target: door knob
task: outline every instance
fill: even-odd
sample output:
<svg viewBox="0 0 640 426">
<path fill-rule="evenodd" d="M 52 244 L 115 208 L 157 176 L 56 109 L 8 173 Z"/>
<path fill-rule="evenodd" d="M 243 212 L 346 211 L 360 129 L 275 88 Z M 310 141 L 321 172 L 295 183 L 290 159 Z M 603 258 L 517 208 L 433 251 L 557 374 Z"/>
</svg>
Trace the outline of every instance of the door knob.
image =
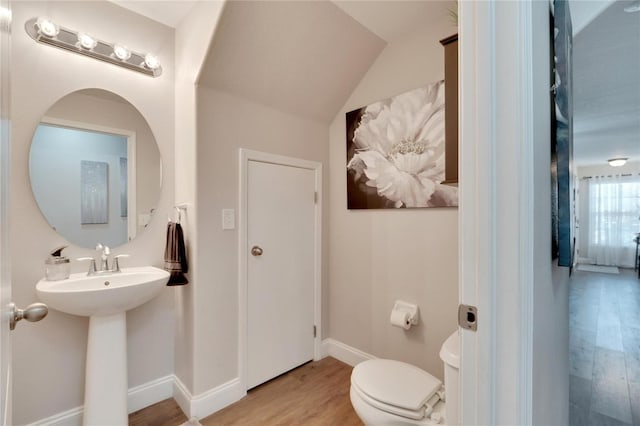
<svg viewBox="0 0 640 426">
<path fill-rule="evenodd" d="M 253 246 L 251 250 L 251 254 L 254 256 L 260 256 L 263 254 L 263 250 L 261 247 L 257 246 Z"/>
<path fill-rule="evenodd" d="M 45 317 L 48 313 L 48 308 L 46 304 L 40 303 L 34 303 L 30 305 L 25 309 L 16 308 L 15 304 L 11 303 L 9 306 L 10 314 L 10 330 L 14 330 L 17 322 L 24 319 L 30 322 L 35 322 L 39 321 Z"/>
</svg>

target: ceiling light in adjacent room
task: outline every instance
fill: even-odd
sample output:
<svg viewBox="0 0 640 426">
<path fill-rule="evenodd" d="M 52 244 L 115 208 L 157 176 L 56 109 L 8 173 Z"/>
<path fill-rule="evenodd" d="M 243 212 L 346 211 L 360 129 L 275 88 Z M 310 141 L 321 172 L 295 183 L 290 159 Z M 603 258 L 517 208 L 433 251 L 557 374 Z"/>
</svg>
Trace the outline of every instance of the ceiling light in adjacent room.
<svg viewBox="0 0 640 426">
<path fill-rule="evenodd" d="M 636 12 L 640 12 L 640 1 L 636 1 L 625 7 L 624 10 L 625 12 L 630 13 Z"/>
<path fill-rule="evenodd" d="M 58 35 L 59 31 L 59 26 L 49 19 L 44 17 L 39 17 L 36 24 L 41 34 L 47 37 L 52 38 Z"/>
<path fill-rule="evenodd" d="M 614 158 L 608 160 L 609 165 L 613 167 L 620 167 L 627 163 L 628 158 Z"/>
<path fill-rule="evenodd" d="M 97 46 L 98 41 L 94 38 L 88 34 L 84 33 L 78 33 L 78 42 L 81 47 L 85 49 L 91 50 Z"/>
</svg>

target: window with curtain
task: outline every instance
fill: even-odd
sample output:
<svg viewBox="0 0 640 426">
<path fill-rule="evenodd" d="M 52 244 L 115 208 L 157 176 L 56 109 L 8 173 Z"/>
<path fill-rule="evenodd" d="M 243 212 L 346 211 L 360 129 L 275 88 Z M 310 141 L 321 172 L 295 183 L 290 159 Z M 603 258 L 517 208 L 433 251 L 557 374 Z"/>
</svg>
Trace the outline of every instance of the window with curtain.
<svg viewBox="0 0 640 426">
<path fill-rule="evenodd" d="M 588 200 L 589 220 L 588 243 L 588 257 L 597 264 L 624 267 L 634 267 L 635 246 L 634 239 L 635 235 L 640 232 L 640 175 L 627 176 L 623 175 L 609 176 L 593 177 L 589 182 Z"/>
</svg>

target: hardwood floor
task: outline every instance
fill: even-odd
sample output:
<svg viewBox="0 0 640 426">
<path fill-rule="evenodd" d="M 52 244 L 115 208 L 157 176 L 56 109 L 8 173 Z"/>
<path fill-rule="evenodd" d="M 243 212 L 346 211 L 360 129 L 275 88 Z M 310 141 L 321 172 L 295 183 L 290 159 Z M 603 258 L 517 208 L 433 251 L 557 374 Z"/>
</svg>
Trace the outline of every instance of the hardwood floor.
<svg viewBox="0 0 640 426">
<path fill-rule="evenodd" d="M 135 412 L 129 414 L 129 426 L 177 426 L 183 424 L 188 420 L 174 399 L 170 398 Z"/>
<path fill-rule="evenodd" d="M 632 270 L 621 269 L 619 275 L 578 271 L 576 269 L 570 282 L 569 308 L 570 318 L 570 424 L 578 426 L 640 426 L 640 281 Z M 332 358 L 326 358 L 320 361 L 309 363 L 251 390 L 245 398 L 201 421 L 204 426 L 233 425 L 362 425 L 351 406 L 349 394 L 351 367 Z M 128 423 L 134 426 L 177 426 L 188 420 L 172 398 L 131 414 Z"/>
<path fill-rule="evenodd" d="M 570 314 L 570 425 L 633 425 L 640 426 L 640 281 L 633 270 L 621 269 L 618 275 L 612 274 L 575 271 L 570 283 L 569 307 Z"/>
<path fill-rule="evenodd" d="M 351 406 L 349 395 L 351 367 L 333 358 L 328 357 L 316 362 L 310 362 L 288 373 L 278 377 L 249 391 L 245 398 L 200 421 L 204 426 L 233 425 L 363 425 Z M 172 398 L 131 414 L 129 418 L 129 425 L 140 426 L 177 426 L 188 420 Z"/>
</svg>

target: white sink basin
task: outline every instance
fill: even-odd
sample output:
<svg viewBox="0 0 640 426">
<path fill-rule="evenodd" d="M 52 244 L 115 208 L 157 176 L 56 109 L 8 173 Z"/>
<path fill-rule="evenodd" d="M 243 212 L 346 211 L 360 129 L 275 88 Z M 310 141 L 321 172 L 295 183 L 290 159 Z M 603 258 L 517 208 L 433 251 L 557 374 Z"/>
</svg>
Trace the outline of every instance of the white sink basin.
<svg viewBox="0 0 640 426">
<path fill-rule="evenodd" d="M 157 295 L 169 280 L 169 273 L 157 268 L 148 266 L 142 267 L 123 268 L 121 272 L 89 276 L 85 273 L 72 274 L 68 279 L 57 281 L 40 280 L 36 286 L 37 293 L 40 299 L 54 309 L 71 314 L 90 317 L 87 344 L 83 425 L 124 425 L 128 424 L 127 389 L 126 311 L 141 305 Z"/>
<path fill-rule="evenodd" d="M 57 281 L 47 281 L 43 279 L 37 283 L 36 289 L 39 299 L 52 308 L 70 314 L 84 316 L 103 316 L 121 313 L 141 305 L 156 296 L 168 281 L 169 273 L 161 269 L 149 266 L 141 267 L 123 268 L 121 272 L 109 274 L 88 276 L 84 273 L 71 274 L 68 279 Z"/>
</svg>

